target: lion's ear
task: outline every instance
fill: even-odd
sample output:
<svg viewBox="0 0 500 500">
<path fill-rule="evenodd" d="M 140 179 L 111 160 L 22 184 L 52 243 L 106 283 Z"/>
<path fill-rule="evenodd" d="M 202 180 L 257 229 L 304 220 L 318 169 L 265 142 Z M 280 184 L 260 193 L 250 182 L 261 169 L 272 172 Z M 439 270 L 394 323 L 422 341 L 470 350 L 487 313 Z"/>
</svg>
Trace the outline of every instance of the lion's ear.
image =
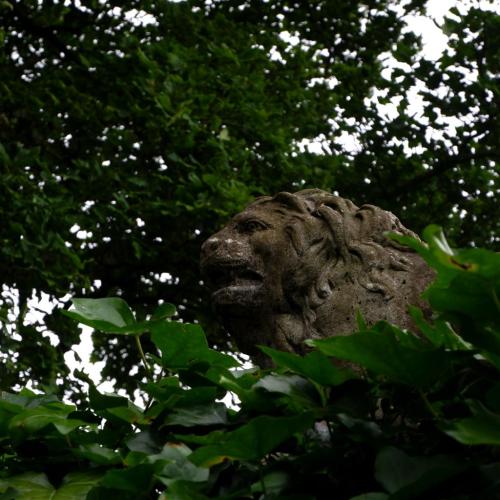
<svg viewBox="0 0 500 500">
<path fill-rule="evenodd" d="M 318 208 L 317 213 L 326 223 L 333 241 L 334 246 L 339 254 L 345 261 L 349 261 L 349 254 L 346 241 L 347 238 L 345 224 L 345 219 L 342 214 L 328 206 L 323 205 Z"/>
<path fill-rule="evenodd" d="M 294 210 L 302 214 L 306 214 L 310 212 L 310 209 L 308 209 L 310 202 L 295 195 L 287 192 L 281 192 L 274 196 L 273 201 L 284 205 L 289 208 Z"/>
<path fill-rule="evenodd" d="M 304 232 L 304 228 L 302 224 L 293 223 L 285 227 L 285 231 L 288 236 L 293 247 L 296 253 L 299 257 L 303 256 L 304 252 L 307 247 L 306 242 L 306 236 Z"/>
<path fill-rule="evenodd" d="M 332 279 L 332 271 L 331 266 L 327 264 L 322 270 L 309 291 L 308 301 L 310 306 L 314 309 L 318 307 L 330 298 L 333 293 L 335 285 Z"/>
</svg>

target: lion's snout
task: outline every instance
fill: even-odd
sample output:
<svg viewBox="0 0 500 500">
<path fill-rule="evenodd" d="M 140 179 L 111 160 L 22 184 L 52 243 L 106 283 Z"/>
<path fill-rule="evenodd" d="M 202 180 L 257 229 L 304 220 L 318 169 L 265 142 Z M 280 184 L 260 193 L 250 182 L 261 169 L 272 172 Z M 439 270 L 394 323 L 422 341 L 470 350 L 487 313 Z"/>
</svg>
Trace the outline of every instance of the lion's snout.
<svg viewBox="0 0 500 500">
<path fill-rule="evenodd" d="M 241 241 L 229 235 L 224 236 L 218 233 L 205 241 L 201 248 L 201 256 L 202 266 L 206 260 L 215 261 L 221 261 L 244 260 L 248 255 L 248 245 L 246 245 Z"/>
</svg>

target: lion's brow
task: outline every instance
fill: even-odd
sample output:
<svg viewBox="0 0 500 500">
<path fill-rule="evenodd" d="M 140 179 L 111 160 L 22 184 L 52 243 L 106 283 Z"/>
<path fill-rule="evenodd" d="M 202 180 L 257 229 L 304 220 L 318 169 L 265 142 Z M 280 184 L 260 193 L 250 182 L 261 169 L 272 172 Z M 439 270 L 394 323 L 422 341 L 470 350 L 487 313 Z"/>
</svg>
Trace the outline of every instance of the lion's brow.
<svg viewBox="0 0 500 500">
<path fill-rule="evenodd" d="M 245 222 L 249 220 L 256 220 L 262 223 L 271 228 L 274 227 L 272 226 L 274 225 L 264 218 L 259 214 L 249 213 L 245 213 L 241 214 L 236 215 L 238 216 L 233 217 L 232 221 L 237 224 L 240 223 Z"/>
</svg>

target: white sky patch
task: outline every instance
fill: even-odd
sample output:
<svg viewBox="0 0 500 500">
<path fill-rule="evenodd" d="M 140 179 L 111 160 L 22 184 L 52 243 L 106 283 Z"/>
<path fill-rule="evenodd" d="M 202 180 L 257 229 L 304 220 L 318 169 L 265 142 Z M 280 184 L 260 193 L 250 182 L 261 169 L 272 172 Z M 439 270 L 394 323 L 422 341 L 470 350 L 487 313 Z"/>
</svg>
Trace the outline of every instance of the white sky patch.
<svg viewBox="0 0 500 500">
<path fill-rule="evenodd" d="M 81 208 L 83 212 L 87 213 L 89 212 L 91 207 L 95 205 L 95 201 L 93 200 L 89 200 L 85 201 Z"/>
<path fill-rule="evenodd" d="M 284 59 L 276 46 L 272 46 L 269 53 L 269 56 L 272 61 L 277 61 L 283 64 L 286 64 L 286 60 Z"/>
<path fill-rule="evenodd" d="M 102 361 L 95 363 L 91 363 L 90 356 L 93 349 L 92 336 L 92 328 L 82 325 L 80 325 L 81 330 L 80 343 L 72 347 L 72 349 L 64 354 L 64 358 L 67 365 L 71 371 L 76 370 L 80 370 L 87 374 L 101 392 L 113 392 L 114 388 L 114 383 L 110 381 L 102 381 L 101 373 L 106 361 Z M 81 360 L 76 359 L 75 352 L 80 359 Z"/>
<path fill-rule="evenodd" d="M 141 26 L 154 25 L 158 26 L 158 22 L 154 16 L 142 10 L 133 9 L 125 13 L 125 19 L 135 26 Z"/>
<path fill-rule="evenodd" d="M 172 282 L 173 277 L 170 273 L 166 272 L 162 272 L 164 273 L 156 273 L 153 275 L 156 280 L 162 283 Z"/>
<path fill-rule="evenodd" d="M 82 230 L 78 230 L 76 233 L 76 237 L 79 239 L 84 240 L 89 239 L 93 237 L 93 233 L 90 231 Z"/>
<path fill-rule="evenodd" d="M 299 35 L 295 33 L 293 34 L 287 31 L 284 31 L 279 34 L 279 36 L 282 40 L 286 42 L 292 47 L 299 45 L 300 41 Z"/>
<path fill-rule="evenodd" d="M 444 21 L 444 17 L 449 11 L 449 9 L 457 5 L 457 0 L 429 0 L 426 6 L 426 10 L 429 17 L 425 16 L 406 16 L 405 20 L 408 26 L 407 31 L 412 31 L 421 36 L 423 45 L 423 51 L 427 59 L 433 60 L 437 60 L 447 47 L 447 37 L 439 27 Z"/>
</svg>

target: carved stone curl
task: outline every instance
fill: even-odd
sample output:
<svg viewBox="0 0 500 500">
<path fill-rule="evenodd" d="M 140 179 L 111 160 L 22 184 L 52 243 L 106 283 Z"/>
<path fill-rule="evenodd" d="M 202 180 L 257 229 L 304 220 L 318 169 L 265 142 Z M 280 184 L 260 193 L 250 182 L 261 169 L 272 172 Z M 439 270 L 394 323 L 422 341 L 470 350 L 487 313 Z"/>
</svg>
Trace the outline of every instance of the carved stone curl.
<svg viewBox="0 0 500 500">
<path fill-rule="evenodd" d="M 302 353 L 306 352 L 305 339 L 348 334 L 356 329 L 356 311 L 360 311 L 369 325 L 383 319 L 413 331 L 414 326 L 407 310 L 409 304 L 424 306 L 419 296 L 433 277 L 433 272 L 416 253 L 388 239 L 383 233 L 389 231 L 414 236 L 392 213 L 371 205 L 357 206 L 348 200 L 317 189 L 308 189 L 293 194 L 285 192 L 258 198 L 202 245 L 201 268 L 207 284 L 212 291 L 212 302 L 224 325 L 242 351 L 252 356 L 257 365 L 268 366 L 267 358 L 255 346 L 266 345 L 289 352 Z"/>
</svg>

